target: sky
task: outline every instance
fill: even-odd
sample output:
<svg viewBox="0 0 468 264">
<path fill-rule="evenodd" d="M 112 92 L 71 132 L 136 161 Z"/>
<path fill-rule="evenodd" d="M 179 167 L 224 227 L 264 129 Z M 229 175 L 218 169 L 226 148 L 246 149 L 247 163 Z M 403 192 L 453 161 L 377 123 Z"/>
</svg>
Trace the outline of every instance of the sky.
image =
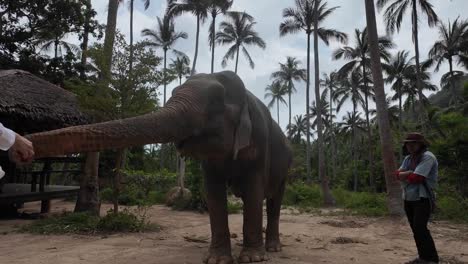
<svg viewBox="0 0 468 264">
<path fill-rule="evenodd" d="M 246 59 L 240 54 L 238 73 L 247 88 L 266 103 L 269 101 L 264 99 L 265 87 L 272 82 L 270 78 L 271 73 L 279 69 L 279 62 L 285 62 L 287 56 L 293 56 L 302 62 L 302 67 L 306 68 L 307 44 L 306 34 L 301 32 L 283 37 L 279 37 L 279 24 L 283 21 L 282 12 L 285 7 L 294 7 L 294 0 L 234 0 L 232 11 L 245 11 L 254 17 L 257 23 L 254 28 L 265 41 L 267 45 L 265 50 L 255 47 L 246 47 L 255 63 L 255 68 L 251 69 Z M 356 28 L 361 30 L 366 26 L 364 0 L 328 0 L 329 7 L 340 6 L 322 25 L 347 33 L 350 38 L 348 45 L 354 45 L 354 32 Z M 143 0 L 136 0 L 134 14 L 134 41 L 142 40 L 141 31 L 146 28 L 156 29 L 156 16 L 162 17 L 166 9 L 166 0 L 152 0 L 148 10 L 144 10 Z M 186 31 L 190 37 L 186 40 L 181 40 L 177 42 L 174 48 L 183 52 L 192 58 L 194 53 L 195 47 L 196 18 L 188 13 L 175 19 L 176 31 Z M 459 16 L 465 19 L 468 8 L 468 0 L 431 0 L 436 12 L 444 23 L 455 20 Z M 339 69 L 346 61 L 340 60 L 332 60 L 331 53 L 342 45 L 337 43 L 331 43 L 328 47 L 319 41 L 320 75 Z M 210 73 L 211 54 L 208 43 L 208 32 L 209 20 L 201 27 L 199 53 L 196 69 L 198 73 Z M 408 13 L 404 20 L 400 32 L 392 36 L 394 41 L 397 46 L 392 52 L 404 49 L 410 51 L 411 56 L 415 55 L 411 34 L 411 21 Z M 422 18 L 419 36 L 421 59 L 425 59 L 430 48 L 438 36 L 437 28 L 428 28 L 427 21 Z M 305 82 L 296 84 L 297 93 L 292 96 L 292 116 L 305 113 L 306 99 Z M 129 38 L 129 9 L 127 1 L 119 7 L 117 22 L 118 29 Z M 234 61 L 229 61 L 226 68 L 221 68 L 221 60 L 229 46 L 221 46 L 216 48 L 215 65 L 215 71 L 234 70 Z M 96 11 L 99 22 L 105 24 L 107 19 L 107 0 L 92 0 L 93 7 Z M 288 121 L 288 108 L 285 104 L 280 106 L 280 126 L 285 128 Z M 448 66 L 444 65 L 438 73 L 433 74 L 432 79 L 434 84 L 439 85 L 441 76 L 448 71 Z M 314 89 L 313 49 L 311 49 L 311 101 L 315 100 Z M 377 13 L 377 23 L 380 36 L 385 34 L 385 28 L 381 14 Z M 345 105 L 338 116 L 338 121 L 351 106 Z M 173 88 L 178 84 L 174 82 L 167 87 L 169 96 Z M 276 107 L 271 109 L 274 118 L 276 119 Z M 157 50 L 158 55 L 162 56 L 162 50 Z M 391 94 L 386 86 L 387 96 Z M 371 103 L 371 108 L 376 107 Z M 217 21 L 225 19 L 221 17 Z"/>
</svg>

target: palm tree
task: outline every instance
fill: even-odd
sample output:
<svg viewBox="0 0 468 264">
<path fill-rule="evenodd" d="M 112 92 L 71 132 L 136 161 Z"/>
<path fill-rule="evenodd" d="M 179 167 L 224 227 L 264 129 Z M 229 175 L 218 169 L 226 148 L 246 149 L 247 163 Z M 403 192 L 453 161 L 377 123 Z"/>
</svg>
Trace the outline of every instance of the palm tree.
<svg viewBox="0 0 468 264">
<path fill-rule="evenodd" d="M 208 13 L 210 13 L 212 18 L 212 21 L 210 25 L 209 36 L 209 42 L 211 49 L 212 54 L 211 61 L 211 73 L 215 72 L 214 71 L 215 46 L 216 28 L 216 17 L 220 14 L 225 14 L 227 11 L 232 5 L 234 1 L 235 0 L 209 0 Z"/>
<path fill-rule="evenodd" d="M 190 59 L 186 56 L 179 56 L 175 59 L 176 60 L 172 59 L 172 63 L 169 66 L 171 69 L 177 76 L 179 80 L 179 85 L 183 84 L 182 83 L 182 77 L 184 76 L 188 76 L 190 73 L 190 68 L 189 63 L 190 65 Z"/>
<path fill-rule="evenodd" d="M 449 64 L 449 73 L 450 79 L 454 79 L 455 75 L 454 76 L 453 64 L 455 59 L 461 65 L 466 58 L 463 52 L 466 48 L 468 36 L 468 20 L 461 21 L 457 18 L 452 24 L 446 24 L 440 23 L 438 27 L 439 35 L 439 40 L 435 42 L 429 53 L 429 57 L 436 62 L 435 72 L 439 71 L 441 65 L 446 59 Z M 451 82 L 452 100 L 454 103 L 458 103 L 456 88 L 454 82 Z"/>
<path fill-rule="evenodd" d="M 388 5 L 385 11 L 384 16 L 387 32 L 392 33 L 400 30 L 404 15 L 409 8 L 411 8 L 412 34 L 412 38 L 415 46 L 415 55 L 417 75 L 417 84 L 419 100 L 421 101 L 420 107 L 423 114 L 422 118 L 424 119 L 428 116 L 422 104 L 423 100 L 422 83 L 420 78 L 421 70 L 419 48 L 419 42 L 418 35 L 420 16 L 418 12 L 418 5 L 420 8 L 421 12 L 427 16 L 428 25 L 432 27 L 436 25 L 438 21 L 438 17 L 434 10 L 430 0 L 377 0 L 377 5 L 380 10 Z"/>
<path fill-rule="evenodd" d="M 89 36 L 91 29 L 91 19 L 95 11 L 92 8 L 91 0 L 84 0 L 83 3 L 85 9 L 84 10 L 84 18 L 83 31 L 80 37 L 81 37 L 82 41 L 80 46 L 81 48 L 81 56 L 80 77 L 83 80 L 87 79 L 85 74 L 87 65 L 87 55 L 89 40 Z"/>
<path fill-rule="evenodd" d="M 280 70 L 275 72 L 271 74 L 271 78 L 281 81 L 287 88 L 288 97 L 289 115 L 289 125 L 291 125 L 292 104 L 291 99 L 292 92 L 296 92 L 294 81 L 300 81 L 306 79 L 306 70 L 299 67 L 300 62 L 296 58 L 288 56 L 285 64 L 280 63 Z"/>
<path fill-rule="evenodd" d="M 109 0 L 107 21 L 105 33 L 104 44 L 104 48 L 103 52 L 104 60 L 103 74 L 101 76 L 105 83 L 110 83 L 111 73 L 112 56 L 116 29 L 117 19 L 117 15 L 118 7 L 122 0 Z"/>
<path fill-rule="evenodd" d="M 302 136 L 306 136 L 307 132 L 307 127 L 306 123 L 308 122 L 308 119 L 303 117 L 302 115 L 298 115 L 294 117 L 294 120 L 292 124 L 287 127 L 288 134 L 288 138 L 290 139 L 293 144 L 300 144 L 302 140 Z"/>
<path fill-rule="evenodd" d="M 145 29 L 142 30 L 142 35 L 150 38 L 146 41 L 146 45 L 151 47 L 162 48 L 164 52 L 164 72 L 163 70 L 164 78 L 164 92 L 163 107 L 166 102 L 166 94 L 167 82 L 166 78 L 167 72 L 167 51 L 172 49 L 176 42 L 180 39 L 187 39 L 188 37 L 187 33 L 183 32 L 176 32 L 174 22 L 172 17 L 165 15 L 162 20 L 157 16 L 158 25 L 156 29 L 157 30 Z"/>
<path fill-rule="evenodd" d="M 356 192 L 358 189 L 358 179 L 356 162 L 357 158 L 356 152 L 357 153 L 356 147 L 357 139 L 357 130 L 364 130 L 364 124 L 365 126 L 364 120 L 360 117 L 360 113 L 354 112 L 347 112 L 345 117 L 343 117 L 343 121 L 338 124 L 342 133 L 351 133 L 352 137 L 351 152 L 352 152 L 353 166 L 352 170 L 353 178 L 353 190 Z"/>
<path fill-rule="evenodd" d="M 382 72 L 380 53 L 378 42 L 378 37 L 375 11 L 374 0 L 365 0 L 366 17 L 368 32 L 372 74 L 374 83 L 374 89 L 376 96 L 376 103 L 380 141 L 386 183 L 388 208 L 391 215 L 403 215 L 401 188 L 399 182 L 393 177 L 393 173 L 396 169 L 396 165 L 393 147 L 392 133 L 391 132 L 384 88 L 384 82 Z"/>
<path fill-rule="evenodd" d="M 367 78 L 362 75 L 362 73 L 357 70 L 353 70 L 349 76 L 340 80 L 341 84 L 339 88 L 335 91 L 334 95 L 334 99 L 338 101 L 337 110 L 338 112 L 345 102 L 351 101 L 353 108 L 352 112 L 348 116 L 348 120 L 354 120 L 357 115 L 357 107 L 360 105 L 364 105 L 364 100 L 360 91 L 364 85 L 364 79 Z M 354 190 L 357 191 L 358 180 L 357 171 L 353 167 Z M 353 139 L 353 145 L 352 149 L 354 154 L 355 146 L 355 140 L 357 126 L 351 126 Z M 353 160 L 356 156 L 353 154 Z M 355 166 L 355 162 L 353 161 L 353 166 Z"/>
<path fill-rule="evenodd" d="M 247 45 L 257 46 L 263 49 L 267 48 L 264 41 L 252 27 L 256 24 L 253 17 L 245 12 L 236 12 L 232 11 L 226 13 L 228 20 L 221 23 L 220 26 L 220 31 L 216 33 L 216 43 L 224 45 L 232 45 L 224 56 L 222 62 L 223 67 L 227 67 L 227 61 L 234 58 L 236 55 L 235 70 L 237 74 L 239 55 L 241 47 L 244 55 L 249 62 L 250 67 L 253 69 L 255 64 L 246 48 Z"/>
<path fill-rule="evenodd" d="M 370 75 L 369 71 L 370 67 L 369 60 L 370 62 L 369 53 L 368 35 L 366 27 L 364 30 L 355 29 L 355 46 L 348 46 L 342 47 L 334 51 L 333 58 L 336 59 L 342 59 L 349 60 L 339 71 L 339 75 L 348 75 L 352 71 L 358 69 L 362 71 L 363 76 Z M 373 166 L 373 155 L 372 132 L 369 115 L 369 95 L 372 99 L 372 89 L 370 89 L 367 77 L 364 80 L 364 86 L 362 89 L 364 96 L 365 106 L 364 106 L 366 117 L 367 131 L 369 143 L 368 142 L 369 177 L 371 186 L 374 187 L 372 172 L 374 171 Z M 390 54 L 389 49 L 394 47 L 394 45 L 391 39 L 387 37 L 379 37 L 378 41 L 380 50 L 381 58 L 386 61 L 388 61 Z"/>
<path fill-rule="evenodd" d="M 208 16 L 208 11 L 209 5 L 208 1 L 192 0 L 168 0 L 168 7 L 167 14 L 170 16 L 177 16 L 181 15 L 185 13 L 191 13 L 196 16 L 197 22 L 196 36 L 195 51 L 193 59 L 193 63 L 191 73 L 191 75 L 195 74 L 196 70 L 196 66 L 198 55 L 199 38 L 200 28 L 200 24 L 206 20 Z"/>
<path fill-rule="evenodd" d="M 409 51 L 400 51 L 393 57 L 392 57 L 388 64 L 383 64 L 382 66 L 387 76 L 385 80 L 386 84 L 391 84 L 391 89 L 396 93 L 391 100 L 398 100 L 398 108 L 399 112 L 398 117 L 398 124 L 399 138 L 401 141 L 402 133 L 402 102 L 403 92 L 407 85 L 408 81 L 408 77 L 411 73 L 409 72 L 411 71 L 413 58 L 409 58 Z M 400 161 L 402 158 L 402 153 L 400 150 Z"/>
<path fill-rule="evenodd" d="M 329 124 L 330 130 L 329 128 L 331 143 L 331 150 L 330 152 L 332 156 L 331 159 L 333 164 L 332 166 L 333 178 L 336 179 L 336 157 L 335 135 L 334 131 L 335 131 L 333 120 L 334 115 L 333 112 L 333 102 L 337 102 L 334 99 L 335 92 L 339 87 L 339 78 L 338 73 L 335 71 L 328 74 L 323 74 L 323 78 L 320 80 L 321 84 L 324 88 L 324 91 L 327 91 L 329 94 L 329 103 L 328 101 L 329 109 L 329 113 L 330 117 Z"/>
<path fill-rule="evenodd" d="M 417 86 L 417 82 L 418 82 L 416 66 L 417 65 L 413 64 L 406 73 L 406 84 L 404 89 L 401 94 L 408 97 L 404 103 L 404 107 L 411 110 L 414 116 L 416 113 L 415 106 L 417 101 L 421 105 L 425 105 L 429 104 L 428 98 L 423 94 L 422 101 L 423 102 L 419 102 L 419 96 Z M 437 87 L 431 83 L 430 76 L 430 72 L 428 71 L 433 61 L 428 60 L 421 63 L 420 80 L 422 87 L 422 91 L 436 91 Z"/>
<path fill-rule="evenodd" d="M 286 106 L 287 104 L 283 97 L 287 93 L 287 89 L 282 83 L 278 81 L 274 81 L 274 82 L 266 87 L 265 92 L 266 90 L 265 99 L 271 98 L 271 100 L 268 104 L 269 109 L 270 108 L 276 103 L 277 109 L 277 117 L 278 125 L 280 125 L 279 112 L 279 107 L 280 103 L 284 103 Z"/>
<path fill-rule="evenodd" d="M 293 34 L 303 30 L 306 34 L 307 38 L 307 74 L 306 97 L 306 115 L 309 116 L 310 98 L 310 38 L 312 33 L 316 31 L 318 36 L 313 39 L 321 38 L 328 46 L 329 40 L 334 39 L 341 41 L 345 41 L 347 39 L 345 34 L 332 29 L 327 29 L 319 26 L 331 13 L 339 7 L 328 8 L 326 3 L 320 5 L 322 0 L 295 0 L 295 7 L 291 8 L 285 8 L 283 11 L 283 17 L 285 20 L 279 25 L 280 36 L 284 36 L 288 34 Z M 311 181 L 311 173 L 309 161 L 310 159 L 310 124 L 306 123 L 308 127 L 306 152 L 307 168 L 307 178 Z M 316 65 L 318 62 L 318 56 L 314 56 L 317 58 Z M 317 20 L 313 17 L 317 14 Z M 319 97 L 321 93 L 317 93 Z M 316 88 L 318 85 L 316 82 Z M 322 179 L 326 179 L 323 176 Z"/>
<path fill-rule="evenodd" d="M 327 127 L 329 123 L 328 121 L 330 118 L 329 108 L 329 104 L 327 100 L 328 92 L 324 90 L 321 95 L 320 99 L 321 103 L 320 104 L 321 110 L 322 116 L 321 114 L 322 123 L 326 125 L 324 126 Z M 319 111 L 316 103 L 314 100 L 310 108 L 310 114 L 309 119 L 312 119 L 311 126 L 314 130 L 318 125 L 318 115 Z"/>
</svg>

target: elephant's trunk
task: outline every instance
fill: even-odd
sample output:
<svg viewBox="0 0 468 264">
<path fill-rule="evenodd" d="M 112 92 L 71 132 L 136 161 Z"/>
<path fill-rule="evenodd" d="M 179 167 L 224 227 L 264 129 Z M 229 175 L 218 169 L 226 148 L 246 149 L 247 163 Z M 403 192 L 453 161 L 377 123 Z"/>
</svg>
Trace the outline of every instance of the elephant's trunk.
<svg viewBox="0 0 468 264">
<path fill-rule="evenodd" d="M 136 117 L 94 124 L 73 127 L 33 134 L 27 136 L 33 143 L 36 158 L 56 156 L 74 153 L 93 152 L 109 149 L 114 149 L 131 147 L 154 143 L 164 143 L 180 141 L 190 136 L 196 128 L 202 125 L 200 110 L 197 100 L 188 100 L 184 97 L 180 96 L 174 96 L 166 105 L 157 112 Z"/>
</svg>

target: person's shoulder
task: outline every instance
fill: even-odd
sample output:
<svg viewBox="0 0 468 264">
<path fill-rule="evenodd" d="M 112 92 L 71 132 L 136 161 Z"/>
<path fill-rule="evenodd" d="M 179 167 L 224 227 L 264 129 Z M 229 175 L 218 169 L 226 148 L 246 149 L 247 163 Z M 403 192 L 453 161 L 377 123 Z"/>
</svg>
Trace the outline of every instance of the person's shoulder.
<svg viewBox="0 0 468 264">
<path fill-rule="evenodd" d="M 425 151 L 423 155 L 423 158 L 426 159 L 430 159 L 437 160 L 435 155 L 431 152 L 429 151 Z"/>
</svg>

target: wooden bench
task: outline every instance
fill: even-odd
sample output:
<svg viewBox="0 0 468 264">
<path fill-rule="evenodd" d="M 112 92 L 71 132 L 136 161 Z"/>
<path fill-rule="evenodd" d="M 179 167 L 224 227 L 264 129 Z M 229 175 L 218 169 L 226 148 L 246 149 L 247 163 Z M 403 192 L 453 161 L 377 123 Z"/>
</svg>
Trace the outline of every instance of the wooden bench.
<svg viewBox="0 0 468 264">
<path fill-rule="evenodd" d="M 41 169 L 24 170 L 16 173 L 12 183 L 8 183 L 3 185 L 0 195 L 0 205 L 18 205 L 26 202 L 41 201 L 41 213 L 47 213 L 50 209 L 50 200 L 54 199 L 71 197 L 77 195 L 81 187 L 77 186 L 50 185 L 50 178 L 52 173 L 67 173 L 80 174 L 83 161 L 83 159 L 74 157 L 59 157 L 55 158 L 46 158 L 35 161 L 33 168 L 43 165 Z M 52 165 L 56 163 L 63 164 L 80 164 L 79 169 L 69 170 L 54 170 Z"/>
</svg>

